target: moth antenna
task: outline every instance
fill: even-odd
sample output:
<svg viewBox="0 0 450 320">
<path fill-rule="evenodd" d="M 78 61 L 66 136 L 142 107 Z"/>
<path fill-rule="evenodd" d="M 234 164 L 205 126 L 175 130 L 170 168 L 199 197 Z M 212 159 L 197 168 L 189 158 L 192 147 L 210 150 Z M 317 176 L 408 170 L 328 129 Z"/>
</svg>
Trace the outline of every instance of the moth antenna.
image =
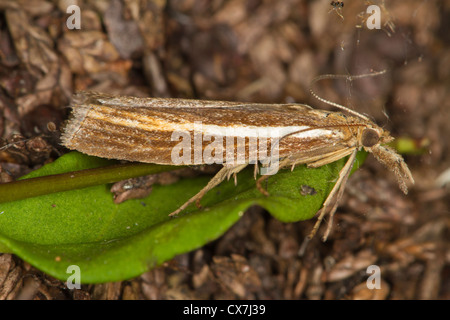
<svg viewBox="0 0 450 320">
<path fill-rule="evenodd" d="M 309 90 L 312 96 L 321 101 L 327 104 L 338 108 L 359 117 L 365 120 L 369 120 L 369 118 L 353 110 L 335 102 L 330 101 L 321 97 L 317 94 L 316 94 L 312 88 L 315 83 L 321 80 L 328 79 L 339 79 L 343 78 L 349 81 L 352 81 L 356 79 L 367 77 L 377 76 L 386 73 L 386 69 L 381 71 L 366 74 L 356 75 L 346 75 L 342 74 L 340 75 L 336 75 L 328 74 L 319 76 L 313 79 L 310 85 L 310 89 Z"/>
</svg>

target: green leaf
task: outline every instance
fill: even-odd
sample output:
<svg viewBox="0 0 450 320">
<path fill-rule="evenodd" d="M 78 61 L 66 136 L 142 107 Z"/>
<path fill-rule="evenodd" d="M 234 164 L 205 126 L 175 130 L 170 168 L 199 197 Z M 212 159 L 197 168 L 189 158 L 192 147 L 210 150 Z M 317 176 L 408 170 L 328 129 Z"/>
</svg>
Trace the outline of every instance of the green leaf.
<svg viewBox="0 0 450 320">
<path fill-rule="evenodd" d="M 308 169 L 304 166 L 297 167 L 294 171 L 282 170 L 267 180 L 267 186 L 270 196 L 265 198 L 256 188 L 252 168 L 248 168 L 238 175 L 237 187 L 233 181 L 224 182 L 206 194 L 202 201 L 203 210 L 192 205 L 175 218 L 169 218 L 169 214 L 200 190 L 211 178 L 204 176 L 182 180 L 171 185 L 153 187 L 152 193 L 145 199 L 129 200 L 121 204 L 115 204 L 109 191 L 110 184 L 105 184 L 39 196 L 0 204 L 0 248 L 5 252 L 12 252 L 36 267 L 57 278 L 65 281 L 72 273 L 66 270 L 71 264 L 80 267 L 82 283 L 96 283 L 123 280 L 137 276 L 177 255 L 196 249 L 219 237 L 241 218 L 247 208 L 253 205 L 261 205 L 282 222 L 292 222 L 312 218 L 322 205 L 346 159 L 315 169 Z M 32 173 L 24 178 L 58 174 L 74 170 L 93 168 L 105 164 L 104 160 L 74 152 L 68 154 Z M 358 156 L 360 163 L 365 157 L 365 152 Z M 303 186 L 313 193 L 301 192 Z"/>
</svg>

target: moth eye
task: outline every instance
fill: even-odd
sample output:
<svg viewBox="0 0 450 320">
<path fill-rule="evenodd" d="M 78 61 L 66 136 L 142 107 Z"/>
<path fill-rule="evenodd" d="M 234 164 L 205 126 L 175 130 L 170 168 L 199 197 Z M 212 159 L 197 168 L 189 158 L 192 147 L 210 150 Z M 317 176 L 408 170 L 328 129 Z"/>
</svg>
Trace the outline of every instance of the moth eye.
<svg viewBox="0 0 450 320">
<path fill-rule="evenodd" d="M 371 147 L 378 143 L 380 137 L 377 131 L 373 129 L 367 128 L 363 131 L 362 135 L 362 139 L 361 140 L 364 147 Z"/>
</svg>

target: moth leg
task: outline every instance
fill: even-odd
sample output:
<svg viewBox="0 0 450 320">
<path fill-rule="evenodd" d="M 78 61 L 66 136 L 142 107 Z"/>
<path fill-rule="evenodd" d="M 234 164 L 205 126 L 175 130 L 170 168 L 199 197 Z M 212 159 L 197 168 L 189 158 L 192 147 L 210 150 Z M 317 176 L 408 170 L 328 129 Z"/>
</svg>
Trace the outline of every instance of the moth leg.
<svg viewBox="0 0 450 320">
<path fill-rule="evenodd" d="M 327 210 L 331 203 L 335 197 L 335 202 L 332 208 L 329 212 L 330 218 L 326 231 L 322 240 L 325 242 L 331 230 L 334 214 L 337 208 L 339 200 L 342 196 L 348 178 L 356 158 L 357 151 L 355 149 L 340 172 L 339 177 L 337 181 L 332 190 L 325 201 L 322 208 L 318 213 L 318 217 L 316 222 L 311 232 L 308 237 L 310 239 L 314 237 L 318 230 L 322 221 L 326 214 Z"/>
<path fill-rule="evenodd" d="M 311 157 L 308 158 L 303 156 L 298 158 L 292 157 L 283 159 L 280 163 L 279 166 L 280 169 L 286 166 L 291 166 L 291 171 L 293 171 L 295 165 L 308 163 L 307 164 L 308 167 L 319 167 L 329 163 L 334 162 L 352 153 L 355 148 L 349 148 L 347 149 L 334 151 L 321 156 L 316 156 L 311 161 Z M 262 182 L 267 179 L 270 175 L 262 175 L 257 181 L 256 185 L 259 191 L 266 196 L 269 196 L 269 194 L 262 185 Z"/>
<path fill-rule="evenodd" d="M 256 181 L 258 171 L 259 169 L 258 165 L 258 161 L 255 161 L 254 170 L 254 178 Z"/>
<path fill-rule="evenodd" d="M 261 185 L 263 181 L 267 179 L 271 174 L 272 173 L 267 173 L 269 174 L 263 175 L 256 181 L 256 186 L 257 188 L 263 195 L 268 196 L 269 196 L 269 194 L 267 190 L 266 191 L 262 185 Z M 277 170 L 278 170 L 292 163 L 292 160 L 288 158 L 286 158 L 281 161 L 276 169 Z"/>
<path fill-rule="evenodd" d="M 169 214 L 169 216 L 174 216 L 182 211 L 189 205 L 194 202 L 198 204 L 202 197 L 210 190 L 221 183 L 226 178 L 230 176 L 239 172 L 247 166 L 247 164 L 240 164 L 242 165 L 230 166 L 225 166 L 210 180 L 208 184 L 195 195 L 186 202 L 175 211 Z"/>
<path fill-rule="evenodd" d="M 233 175 L 234 181 L 235 186 L 237 186 L 237 175 L 236 171 Z"/>
<path fill-rule="evenodd" d="M 146 197 L 151 193 L 154 184 L 165 185 L 169 185 L 175 183 L 181 178 L 185 178 L 198 176 L 201 173 L 217 173 L 217 167 L 212 165 L 206 166 L 200 166 L 187 167 L 172 171 L 158 173 L 124 180 L 114 183 L 110 190 L 114 195 L 114 203 L 118 204 L 126 201 L 130 199 L 138 199 Z"/>
<path fill-rule="evenodd" d="M 256 186 L 259 191 L 265 196 L 269 196 L 269 194 L 267 190 L 266 191 L 262 185 L 261 185 L 263 181 L 267 179 L 270 176 L 268 175 L 262 175 L 256 182 Z"/>
<path fill-rule="evenodd" d="M 307 166 L 313 168 L 321 167 L 321 166 L 337 161 L 350 154 L 353 152 L 354 148 L 349 148 L 342 151 L 336 152 L 333 153 L 324 158 L 308 163 Z"/>
</svg>

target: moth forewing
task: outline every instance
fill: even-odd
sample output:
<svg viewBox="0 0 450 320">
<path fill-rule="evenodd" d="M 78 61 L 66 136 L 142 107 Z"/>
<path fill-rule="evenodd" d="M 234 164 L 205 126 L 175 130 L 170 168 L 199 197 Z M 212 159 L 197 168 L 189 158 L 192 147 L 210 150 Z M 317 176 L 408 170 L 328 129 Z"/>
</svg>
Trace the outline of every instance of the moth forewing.
<svg viewBox="0 0 450 320">
<path fill-rule="evenodd" d="M 280 158 L 291 154 L 294 146 L 298 149 L 315 149 L 327 144 L 332 145 L 343 139 L 340 132 L 327 128 L 312 128 L 319 122 L 334 124 L 332 115 L 328 120 L 326 112 L 319 112 L 305 105 L 293 105 L 243 104 L 245 103 L 214 101 L 201 101 L 185 99 L 175 99 L 119 97 L 89 92 L 81 92 L 76 95 L 71 106 L 73 110 L 72 115 L 61 137 L 63 145 L 90 155 L 132 161 L 148 162 L 157 164 L 180 165 L 172 160 L 173 150 L 181 141 L 173 139 L 174 132 L 182 132 L 191 143 L 190 155 L 187 156 L 192 162 L 187 164 L 204 164 L 203 158 L 196 162 L 195 152 L 204 153 L 204 148 L 208 145 L 202 138 L 202 146 L 195 145 L 196 140 L 194 134 L 199 133 L 203 137 L 213 134 L 223 140 L 223 147 L 225 151 L 227 141 L 235 141 L 240 137 L 245 137 L 246 160 L 255 140 L 249 139 L 258 136 L 262 139 L 257 142 L 270 138 L 276 139 L 290 132 L 309 129 L 304 132 L 283 140 L 279 146 Z M 195 123 L 201 123 L 197 132 Z M 238 148 L 234 148 L 233 152 L 236 153 Z M 278 137 L 272 133 L 278 133 Z"/>
</svg>

